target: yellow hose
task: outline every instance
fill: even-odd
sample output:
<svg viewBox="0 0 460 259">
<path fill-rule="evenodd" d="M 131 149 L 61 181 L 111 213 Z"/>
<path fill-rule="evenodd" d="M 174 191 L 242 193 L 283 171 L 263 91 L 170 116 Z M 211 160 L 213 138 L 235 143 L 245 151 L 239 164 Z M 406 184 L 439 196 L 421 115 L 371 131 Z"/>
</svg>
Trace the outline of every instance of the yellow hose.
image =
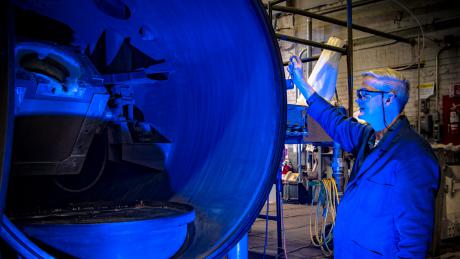
<svg viewBox="0 0 460 259">
<path fill-rule="evenodd" d="M 333 251 L 329 248 L 327 244 L 331 241 L 333 229 L 335 224 L 336 214 L 336 209 L 340 202 L 336 183 L 333 178 L 326 178 L 318 181 L 314 188 L 319 187 L 318 196 L 318 201 L 315 216 L 314 225 L 312 225 L 312 216 L 310 217 L 309 222 L 310 238 L 313 245 L 317 247 L 321 247 L 321 249 L 324 255 L 328 256 L 332 255 Z M 328 217 L 330 214 L 331 224 L 332 225 L 328 233 L 326 233 L 326 228 Z M 310 207 L 313 209 L 313 199 Z M 319 208 L 323 208 L 322 210 Z"/>
</svg>

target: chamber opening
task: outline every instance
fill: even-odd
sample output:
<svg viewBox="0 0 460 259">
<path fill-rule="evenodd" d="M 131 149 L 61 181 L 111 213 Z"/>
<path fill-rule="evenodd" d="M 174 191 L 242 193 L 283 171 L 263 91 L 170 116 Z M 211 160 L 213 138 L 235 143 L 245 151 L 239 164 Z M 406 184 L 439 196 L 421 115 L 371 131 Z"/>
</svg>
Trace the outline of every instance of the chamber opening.
<svg viewBox="0 0 460 259">
<path fill-rule="evenodd" d="M 116 234 L 145 229 L 142 225 L 124 229 L 128 224 L 159 219 L 162 210 L 145 208 L 138 204 L 180 204 L 191 207 L 195 216 L 175 230 L 168 230 L 155 236 L 142 236 L 141 246 L 166 241 L 170 232 L 182 234 L 168 256 L 180 253 L 184 257 L 222 256 L 243 236 L 259 212 L 272 185 L 281 156 L 285 132 L 285 93 L 282 67 L 276 43 L 268 26 L 263 7 L 257 1 L 238 1 L 232 3 L 199 1 L 188 3 L 181 1 L 136 1 L 132 3 L 113 1 L 86 1 L 46 2 L 46 8 L 34 2 L 21 2 L 16 5 L 72 29 L 73 42 L 52 41 L 33 40 L 33 34 L 26 35 L 16 44 L 17 62 L 28 65 L 17 66 L 16 81 L 15 133 L 11 179 L 9 185 L 7 214 L 28 236 L 47 249 L 74 256 L 92 255 L 96 257 L 123 247 L 124 239 Z M 97 230 L 86 232 L 91 241 L 84 251 L 68 250 L 55 241 L 78 242 L 77 234 L 90 225 Z M 38 70 L 36 63 L 51 58 L 59 63 Z M 124 19 L 114 19 L 100 12 L 100 3 L 108 4 L 106 11 Z M 71 236 L 63 236 L 62 222 L 72 223 L 75 228 L 68 232 Z M 174 214 L 160 220 L 165 225 L 180 216 Z M 151 249 L 144 256 L 155 257 L 161 250 Z M 56 87 L 64 80 L 68 92 Z M 46 224 L 34 224 L 36 218 L 46 219 Z M 122 222 L 123 212 L 134 217 Z M 106 244 L 97 243 L 106 237 L 113 241 Z M 124 7 L 137 11 L 126 15 Z M 76 242 L 68 247 L 84 249 Z M 80 16 L 83 9 L 86 19 L 72 19 Z M 149 28 L 140 34 L 139 28 Z M 109 211 L 102 207 L 110 203 Z M 233 19 L 236 11 L 239 19 Z"/>
</svg>

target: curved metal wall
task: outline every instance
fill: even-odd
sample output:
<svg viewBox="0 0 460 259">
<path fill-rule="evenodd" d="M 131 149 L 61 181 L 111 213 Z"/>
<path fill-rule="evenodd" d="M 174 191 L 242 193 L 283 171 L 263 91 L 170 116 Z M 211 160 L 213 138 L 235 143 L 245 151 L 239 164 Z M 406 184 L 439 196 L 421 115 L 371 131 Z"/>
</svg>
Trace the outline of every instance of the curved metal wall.
<svg viewBox="0 0 460 259">
<path fill-rule="evenodd" d="M 104 31 L 109 39 L 108 47 L 116 50 L 121 40 L 129 38 L 130 43 L 145 54 L 157 60 L 164 60 L 162 67 L 153 69 L 168 71 L 169 77 L 154 83 L 137 84 L 134 93 L 135 104 L 144 112 L 145 120 L 149 122 L 172 143 L 166 161 L 166 169 L 172 192 L 170 201 L 186 203 L 194 207 L 196 214 L 194 236 L 182 256 L 191 258 L 222 256 L 246 233 L 262 207 L 275 178 L 284 142 L 286 97 L 282 65 L 278 47 L 261 3 L 249 0 L 219 1 L 198 0 L 194 1 L 139 1 L 95 1 L 41 1 L 40 5 L 32 1 L 20 1 L 19 6 L 52 18 L 68 25 L 75 33 L 74 44 L 92 49 Z M 124 3 L 128 8 L 127 12 L 101 12 L 101 4 Z M 95 186 L 92 192 L 93 198 L 103 191 L 106 185 Z M 143 191 L 158 188 L 155 184 L 147 184 Z M 109 53 L 107 59 L 114 55 Z"/>
</svg>

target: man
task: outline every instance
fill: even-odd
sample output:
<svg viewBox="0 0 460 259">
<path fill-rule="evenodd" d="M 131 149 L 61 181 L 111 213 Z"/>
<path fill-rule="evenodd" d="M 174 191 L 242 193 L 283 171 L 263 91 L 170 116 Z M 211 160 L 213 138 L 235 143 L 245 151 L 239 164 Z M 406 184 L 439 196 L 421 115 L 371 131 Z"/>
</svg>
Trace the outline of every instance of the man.
<svg viewBox="0 0 460 259">
<path fill-rule="evenodd" d="M 292 57 L 288 69 L 294 82 L 306 99 L 309 106 L 309 113 L 327 132 L 334 140 L 341 144 L 343 149 L 354 154 L 356 158 L 350 178 L 338 209 L 334 234 L 334 250 L 335 258 L 425 258 L 431 239 L 434 220 L 434 210 L 435 196 L 438 188 L 439 166 L 429 144 L 411 128 L 407 119 L 402 113 L 409 96 L 409 82 L 397 71 L 390 69 L 379 69 L 364 73 L 361 87 L 357 92 L 357 103 L 359 107 L 359 118 L 366 121 L 369 125 L 365 125 L 345 116 L 316 93 L 314 89 L 303 79 L 302 66 L 298 57 Z"/>
</svg>

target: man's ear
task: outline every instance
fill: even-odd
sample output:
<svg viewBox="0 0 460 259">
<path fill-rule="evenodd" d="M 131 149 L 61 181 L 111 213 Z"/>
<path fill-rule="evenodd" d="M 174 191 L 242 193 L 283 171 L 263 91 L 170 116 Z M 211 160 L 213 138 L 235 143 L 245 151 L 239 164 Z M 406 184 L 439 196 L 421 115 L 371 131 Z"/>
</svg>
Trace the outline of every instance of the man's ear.
<svg viewBox="0 0 460 259">
<path fill-rule="evenodd" d="M 385 100 L 385 103 L 388 105 L 392 103 L 394 100 L 395 102 L 395 97 L 396 97 L 394 93 L 389 93 Z"/>
</svg>

